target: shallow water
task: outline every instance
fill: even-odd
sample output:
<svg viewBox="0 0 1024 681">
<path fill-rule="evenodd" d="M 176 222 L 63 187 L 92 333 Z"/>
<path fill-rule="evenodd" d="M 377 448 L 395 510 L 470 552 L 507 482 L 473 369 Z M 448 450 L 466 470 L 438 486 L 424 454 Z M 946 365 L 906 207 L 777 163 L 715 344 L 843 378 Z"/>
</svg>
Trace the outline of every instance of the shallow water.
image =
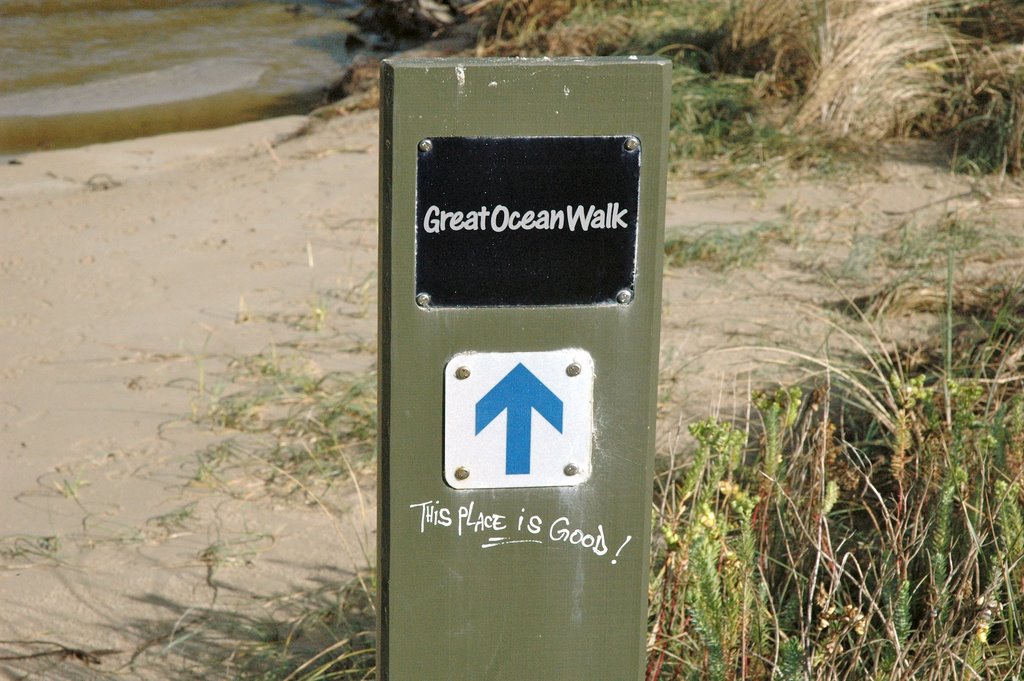
<svg viewBox="0 0 1024 681">
<path fill-rule="evenodd" d="M 350 58 L 344 40 L 357 29 L 344 18 L 358 8 L 356 2 L 253 0 L 0 0 L 0 154 L 225 124 L 302 110 L 313 104 L 325 86 L 339 77 Z"/>
</svg>

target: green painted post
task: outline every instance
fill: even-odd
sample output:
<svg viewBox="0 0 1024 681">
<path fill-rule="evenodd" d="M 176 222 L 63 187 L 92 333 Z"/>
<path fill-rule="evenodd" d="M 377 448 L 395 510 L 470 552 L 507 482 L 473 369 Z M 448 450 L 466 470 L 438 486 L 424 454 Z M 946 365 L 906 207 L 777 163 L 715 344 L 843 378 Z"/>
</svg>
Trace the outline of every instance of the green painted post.
<svg viewBox="0 0 1024 681">
<path fill-rule="evenodd" d="M 382 66 L 381 123 L 379 407 L 379 677 L 381 681 L 619 681 L 642 678 L 644 667 L 670 76 L 670 64 L 665 60 L 635 57 L 594 59 L 392 60 Z"/>
</svg>

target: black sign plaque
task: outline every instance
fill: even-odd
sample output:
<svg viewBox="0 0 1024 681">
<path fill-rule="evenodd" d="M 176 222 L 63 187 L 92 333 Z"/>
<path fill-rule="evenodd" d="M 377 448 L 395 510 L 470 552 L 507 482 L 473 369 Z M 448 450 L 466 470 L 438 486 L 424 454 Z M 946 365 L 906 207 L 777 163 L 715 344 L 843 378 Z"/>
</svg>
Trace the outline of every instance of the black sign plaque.
<svg viewBox="0 0 1024 681">
<path fill-rule="evenodd" d="M 581 137 L 437 137 L 419 143 L 416 183 L 416 231 L 415 276 L 417 301 L 443 307 L 563 306 L 623 303 L 631 300 L 635 286 L 641 141 L 631 136 Z"/>
</svg>

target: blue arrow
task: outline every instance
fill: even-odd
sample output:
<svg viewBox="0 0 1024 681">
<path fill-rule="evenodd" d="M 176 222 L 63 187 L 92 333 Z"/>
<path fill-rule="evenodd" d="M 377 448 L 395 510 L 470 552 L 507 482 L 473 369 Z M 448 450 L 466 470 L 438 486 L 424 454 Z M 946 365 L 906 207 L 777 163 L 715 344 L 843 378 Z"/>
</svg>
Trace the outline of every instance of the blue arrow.
<svg viewBox="0 0 1024 681">
<path fill-rule="evenodd" d="M 563 403 L 551 390 L 520 362 L 486 394 L 476 403 L 476 431 L 477 435 L 503 412 L 507 410 L 506 443 L 506 475 L 530 474 L 532 411 L 536 410 L 538 414 L 550 423 L 558 432 L 562 433 Z"/>
</svg>

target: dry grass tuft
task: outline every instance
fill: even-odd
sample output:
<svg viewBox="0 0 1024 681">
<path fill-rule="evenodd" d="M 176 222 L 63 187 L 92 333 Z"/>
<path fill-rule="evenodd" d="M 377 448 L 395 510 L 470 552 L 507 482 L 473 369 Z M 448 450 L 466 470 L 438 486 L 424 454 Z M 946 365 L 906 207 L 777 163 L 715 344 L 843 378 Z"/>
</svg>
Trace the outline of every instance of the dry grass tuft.
<svg viewBox="0 0 1024 681">
<path fill-rule="evenodd" d="M 945 90 L 942 63 L 951 57 L 949 32 L 931 15 L 939 4 L 932 0 L 852 0 L 847 2 L 831 3 L 819 26 L 819 66 L 813 82 L 794 119 L 798 129 L 818 128 L 842 136 L 853 134 L 869 140 L 904 135 L 939 108 Z"/>
<path fill-rule="evenodd" d="M 592 56 L 606 53 L 624 42 L 631 29 L 628 20 L 620 16 L 609 16 L 607 21 L 596 24 L 573 24 L 564 21 L 574 9 L 581 4 L 580 0 L 477 0 L 463 9 L 463 13 L 471 17 L 482 17 L 484 22 L 481 41 L 477 44 L 477 56 L 532 56 L 549 55 L 572 56 Z"/>
<path fill-rule="evenodd" d="M 940 284 L 927 284 L 915 279 L 898 283 L 894 286 L 884 288 L 878 292 L 853 299 L 854 312 L 861 311 L 870 319 L 905 316 L 923 313 L 942 314 L 947 304 L 945 287 Z M 959 309 L 971 309 L 980 308 L 992 295 L 989 289 L 980 285 L 960 285 L 954 292 L 954 308 Z"/>
<path fill-rule="evenodd" d="M 727 43 L 721 47 L 720 65 L 727 71 L 751 74 L 764 74 L 767 78 L 764 84 L 766 93 L 788 97 L 801 93 L 812 79 L 817 68 L 818 48 L 815 38 L 815 27 L 818 22 L 818 13 L 813 0 L 749 0 L 740 7 L 733 20 Z"/>
<path fill-rule="evenodd" d="M 872 140 L 912 134 L 952 138 L 956 169 L 978 173 L 1024 171 L 1024 9 L 1024 3 L 1013 0 L 996 0 L 968 4 L 943 0 L 745 0 L 735 14 L 728 43 L 721 49 L 724 68 L 760 75 L 761 95 L 779 95 L 795 100 L 794 126 L 798 131 L 821 131 L 831 135 Z"/>
<path fill-rule="evenodd" d="M 941 0 L 835 0 L 827 3 L 816 0 L 748 0 L 741 5 L 734 18 L 728 44 L 724 46 L 722 64 L 726 69 L 761 75 L 762 93 L 800 99 L 794 120 L 799 131 L 815 130 L 841 136 L 856 135 L 865 140 L 906 134 L 926 116 L 938 109 L 943 95 L 943 63 L 951 58 L 949 32 L 935 16 L 936 11 L 947 4 Z"/>
<path fill-rule="evenodd" d="M 949 16 L 945 21 L 964 34 L 991 43 L 1024 43 L 1024 13 L 1020 0 L 988 0 L 983 2 L 971 2 L 959 11 Z"/>
<path fill-rule="evenodd" d="M 982 41 L 974 43 L 961 60 L 958 76 L 959 88 L 950 104 L 949 122 L 953 130 L 956 144 L 955 169 L 982 173 L 1006 171 L 1016 175 L 1024 169 L 1024 44 L 1010 45 L 992 45 Z M 1024 27 L 1024 2 L 1018 11 L 1018 18 Z"/>
</svg>

